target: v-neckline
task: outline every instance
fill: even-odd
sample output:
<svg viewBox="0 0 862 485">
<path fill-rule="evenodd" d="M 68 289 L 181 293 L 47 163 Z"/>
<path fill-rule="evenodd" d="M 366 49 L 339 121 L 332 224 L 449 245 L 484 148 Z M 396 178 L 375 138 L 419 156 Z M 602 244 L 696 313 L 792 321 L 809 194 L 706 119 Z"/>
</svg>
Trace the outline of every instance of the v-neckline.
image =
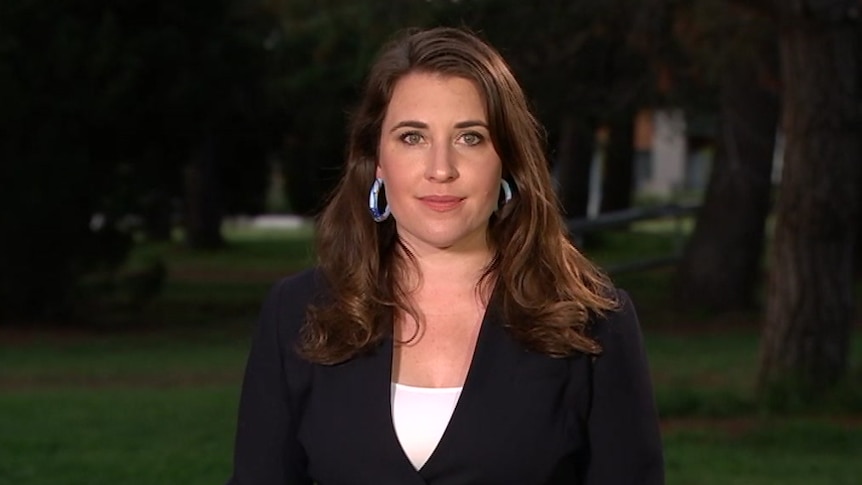
<svg viewBox="0 0 862 485">
<path fill-rule="evenodd" d="M 470 396 L 471 383 L 475 370 L 480 343 L 483 338 L 483 334 L 487 332 L 488 322 L 492 304 L 490 300 L 483 313 L 464 382 L 452 413 L 436 446 L 420 468 L 414 468 L 398 437 L 394 422 L 394 415 L 392 387 L 394 376 L 394 359 L 395 355 L 394 342 L 394 336 L 390 334 L 386 342 L 389 365 L 389 372 L 387 376 L 390 384 L 388 397 L 389 431 L 390 439 L 394 441 L 401 453 L 405 462 L 419 474 L 427 468 L 439 451 L 447 435 L 452 433 L 452 425 L 459 413 L 459 409 L 463 409 L 463 401 Z"/>
<path fill-rule="evenodd" d="M 461 393 L 450 418 L 436 446 L 421 468 L 416 469 L 408 457 L 399 440 L 394 426 L 392 390 L 394 347 L 394 337 L 390 332 L 384 343 L 383 361 L 388 365 L 388 371 L 382 373 L 385 378 L 387 421 L 386 432 L 388 441 L 400 452 L 402 464 L 424 478 L 434 473 L 435 467 L 439 467 L 454 442 L 459 440 L 458 435 L 465 432 L 464 426 L 476 418 L 468 415 L 477 402 L 484 402 L 491 397 L 488 393 L 488 389 L 494 389 L 492 381 L 497 378 L 510 379 L 514 376 L 510 373 L 506 373 L 509 358 L 518 356 L 505 347 L 512 344 L 503 325 L 502 310 L 497 293 L 493 291 L 482 318 L 476 341 Z M 503 376 L 498 375 L 496 371 L 504 371 Z"/>
</svg>

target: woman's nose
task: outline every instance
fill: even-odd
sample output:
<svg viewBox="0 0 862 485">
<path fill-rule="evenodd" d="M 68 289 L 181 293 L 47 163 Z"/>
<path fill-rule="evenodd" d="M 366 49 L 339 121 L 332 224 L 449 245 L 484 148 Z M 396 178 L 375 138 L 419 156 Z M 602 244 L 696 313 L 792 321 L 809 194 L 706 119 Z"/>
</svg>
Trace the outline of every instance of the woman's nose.
<svg viewBox="0 0 862 485">
<path fill-rule="evenodd" d="M 426 177 L 430 180 L 441 182 L 453 180 L 459 176 L 455 165 L 455 155 L 453 152 L 453 147 L 446 145 L 435 145 L 430 151 L 426 171 Z"/>
</svg>

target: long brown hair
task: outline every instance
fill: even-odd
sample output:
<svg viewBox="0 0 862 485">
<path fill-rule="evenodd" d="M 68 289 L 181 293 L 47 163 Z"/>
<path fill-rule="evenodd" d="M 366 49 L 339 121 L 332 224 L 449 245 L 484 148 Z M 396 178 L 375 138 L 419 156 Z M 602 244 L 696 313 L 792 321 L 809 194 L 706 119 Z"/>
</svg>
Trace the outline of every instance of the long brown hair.
<svg viewBox="0 0 862 485">
<path fill-rule="evenodd" d="M 345 172 L 317 222 L 317 252 L 320 268 L 330 289 L 330 298 L 310 307 L 300 346 L 301 353 L 312 361 L 328 364 L 341 362 L 372 348 L 391 332 L 394 315 L 398 310 L 411 311 L 401 271 L 411 262 L 409 252 L 401 249 L 392 218 L 380 223 L 373 222 L 367 204 L 370 186 L 374 181 L 381 127 L 396 82 L 410 72 L 425 72 L 460 77 L 473 81 L 483 95 L 492 141 L 503 165 L 503 177 L 514 186 L 514 197 L 489 220 L 489 242 L 496 255 L 479 283 L 493 281 L 508 327 L 515 338 L 528 348 L 553 356 L 566 356 L 578 351 L 596 355 L 602 349 L 586 334 L 589 316 L 613 309 L 616 305 L 608 278 L 592 264 L 568 241 L 545 158 L 543 131 L 531 113 L 524 94 L 501 55 L 475 35 L 462 29 L 440 27 L 427 30 L 407 30 L 385 46 L 369 73 L 361 103 L 352 116 Z"/>
</svg>

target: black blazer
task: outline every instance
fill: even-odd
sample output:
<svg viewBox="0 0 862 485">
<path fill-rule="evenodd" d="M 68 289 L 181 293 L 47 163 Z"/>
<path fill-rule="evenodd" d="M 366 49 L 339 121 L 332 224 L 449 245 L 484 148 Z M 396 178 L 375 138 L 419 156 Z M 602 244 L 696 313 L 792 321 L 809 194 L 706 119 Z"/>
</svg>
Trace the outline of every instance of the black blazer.
<svg viewBox="0 0 862 485">
<path fill-rule="evenodd" d="M 248 360 L 240 402 L 233 471 L 228 485 L 347 484 L 380 485 L 533 484 L 650 485 L 663 483 L 663 458 L 657 417 L 640 328 L 629 297 L 620 291 L 621 309 L 592 324 L 592 331 L 605 350 L 596 360 L 580 354 L 567 358 L 552 358 L 523 349 L 504 328 L 500 307 L 491 303 L 482 322 L 475 351 L 459 401 L 438 446 L 421 470 L 415 470 L 399 445 L 391 419 L 391 378 L 392 338 L 385 340 L 373 353 L 331 366 L 313 364 L 299 358 L 294 350 L 308 304 L 326 293 L 319 272 L 310 270 L 283 280 L 273 288 L 263 308 Z"/>
</svg>

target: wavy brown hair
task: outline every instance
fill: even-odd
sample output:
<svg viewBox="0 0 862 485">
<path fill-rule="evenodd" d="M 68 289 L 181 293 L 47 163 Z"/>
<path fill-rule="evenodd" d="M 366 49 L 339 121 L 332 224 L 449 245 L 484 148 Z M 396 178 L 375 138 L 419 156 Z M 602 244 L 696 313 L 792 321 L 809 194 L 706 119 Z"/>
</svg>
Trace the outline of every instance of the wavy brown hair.
<svg viewBox="0 0 862 485">
<path fill-rule="evenodd" d="M 413 263 L 411 254 L 400 243 L 392 218 L 375 224 L 367 207 L 369 189 L 374 180 L 381 127 L 396 82 L 410 72 L 425 72 L 470 79 L 483 95 L 492 142 L 502 161 L 504 178 L 514 185 L 514 197 L 490 218 L 488 240 L 495 255 L 478 284 L 494 285 L 494 298 L 501 303 L 509 330 L 525 347 L 552 356 L 565 356 L 579 351 L 595 355 L 602 350 L 586 331 L 590 317 L 612 309 L 617 305 L 610 281 L 571 244 L 567 236 L 549 174 L 542 129 L 530 111 L 525 95 L 499 53 L 472 33 L 460 29 L 442 28 L 405 31 L 384 47 L 370 71 L 360 104 L 352 117 L 345 171 L 317 222 L 317 252 L 321 270 L 331 293 L 327 300 L 310 307 L 299 350 L 307 359 L 324 364 L 338 363 L 369 350 L 390 334 L 396 311 L 413 313 L 403 279 L 405 265 Z"/>
</svg>

